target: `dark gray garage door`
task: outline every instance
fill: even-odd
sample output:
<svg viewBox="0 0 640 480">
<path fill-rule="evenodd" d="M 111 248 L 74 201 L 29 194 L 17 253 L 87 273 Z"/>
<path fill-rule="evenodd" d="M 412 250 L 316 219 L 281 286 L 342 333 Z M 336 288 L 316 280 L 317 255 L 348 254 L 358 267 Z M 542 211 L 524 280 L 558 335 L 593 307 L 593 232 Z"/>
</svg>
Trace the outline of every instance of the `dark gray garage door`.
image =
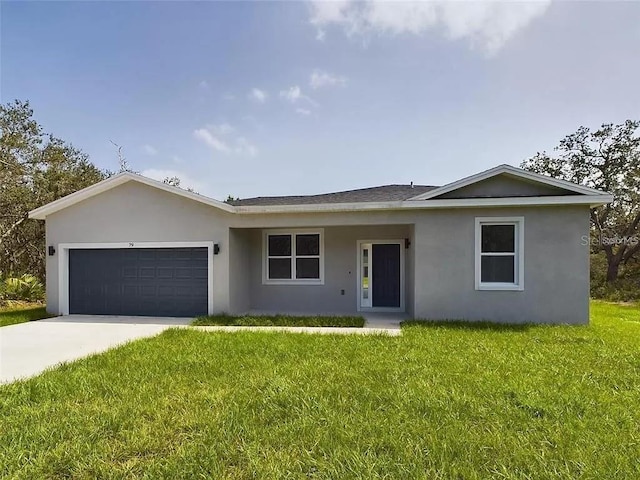
<svg viewBox="0 0 640 480">
<path fill-rule="evenodd" d="M 207 248 L 146 248 L 144 249 L 73 249 L 69 251 L 69 313 L 74 314 L 164 316 L 187 316 L 206 315 L 208 303 L 208 255 Z"/>
</svg>

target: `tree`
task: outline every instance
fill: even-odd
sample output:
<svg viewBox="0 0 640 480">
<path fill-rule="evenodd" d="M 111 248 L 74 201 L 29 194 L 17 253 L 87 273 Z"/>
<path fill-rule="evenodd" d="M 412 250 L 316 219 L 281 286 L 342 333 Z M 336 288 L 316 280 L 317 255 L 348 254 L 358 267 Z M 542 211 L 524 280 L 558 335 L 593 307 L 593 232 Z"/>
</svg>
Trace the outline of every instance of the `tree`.
<svg viewBox="0 0 640 480">
<path fill-rule="evenodd" d="M 116 147 L 118 160 L 119 169 L 117 173 L 129 172 L 134 173 L 138 173 L 131 168 L 123 152 L 124 147 L 110 140 L 111 143 Z M 108 175 L 110 176 L 114 173 L 108 171 Z"/>
<path fill-rule="evenodd" d="M 177 176 L 174 176 L 170 177 L 166 177 L 163 179 L 163 183 L 171 186 L 180 188 L 192 193 L 198 193 L 193 188 L 189 187 L 185 188 L 181 186 L 181 179 Z"/>
<path fill-rule="evenodd" d="M 181 181 L 179 177 L 175 176 L 171 177 L 166 177 L 163 179 L 163 183 L 172 186 L 176 187 L 180 187 Z"/>
<path fill-rule="evenodd" d="M 576 132 L 565 137 L 555 149 L 556 155 L 552 156 L 545 152 L 539 153 L 521 164 L 522 168 L 609 192 L 615 197 L 613 203 L 592 209 L 590 217 L 595 240 L 592 244 L 594 253 L 604 252 L 607 262 L 606 281 L 612 283 L 618 278 L 620 267 L 636 259 L 640 248 L 638 239 L 640 219 L 640 137 L 636 134 L 640 126 L 640 121 L 628 120 L 621 124 L 604 124 L 597 130 L 592 132 L 589 128 L 582 126 Z"/>
<path fill-rule="evenodd" d="M 86 154 L 60 139 L 45 133 L 42 128 L 33 118 L 33 112 L 28 102 L 16 101 L 0 106 L 0 272 L 7 274 L 33 273 L 43 280 L 45 257 L 45 232 L 43 222 L 28 219 L 28 211 L 91 185 L 105 178 L 106 174 L 91 164 Z"/>
<path fill-rule="evenodd" d="M 227 198 L 227 199 L 223 202 L 228 204 L 232 204 L 236 201 L 239 201 L 240 199 L 239 197 L 235 197 L 229 194 Z"/>
</svg>

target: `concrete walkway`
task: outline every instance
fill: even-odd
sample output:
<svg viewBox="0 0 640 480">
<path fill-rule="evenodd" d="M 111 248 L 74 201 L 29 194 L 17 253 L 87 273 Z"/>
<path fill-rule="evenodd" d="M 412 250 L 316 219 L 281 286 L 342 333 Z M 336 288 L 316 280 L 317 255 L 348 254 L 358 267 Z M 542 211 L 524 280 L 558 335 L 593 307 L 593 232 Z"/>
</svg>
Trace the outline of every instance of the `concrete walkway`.
<svg viewBox="0 0 640 480">
<path fill-rule="evenodd" d="M 230 332 L 253 331 L 280 332 L 316 334 L 323 334 L 328 335 L 332 334 L 345 335 L 381 335 L 398 336 L 402 334 L 400 328 L 371 328 L 367 327 L 363 328 L 349 327 L 303 327 L 281 326 L 195 326 L 190 328 L 202 331 L 213 332 Z"/>
<path fill-rule="evenodd" d="M 364 314 L 365 322 L 364 328 L 346 327 L 298 327 L 276 326 L 199 326 L 191 328 L 209 332 L 222 331 L 227 332 L 250 331 L 265 331 L 316 334 L 334 334 L 347 335 L 351 334 L 362 335 L 381 335 L 397 336 L 401 335 L 400 323 L 409 317 L 404 313 L 393 313 L 376 312 Z M 253 313 L 259 316 L 261 313 Z M 298 314 L 304 316 L 309 314 Z"/>
<path fill-rule="evenodd" d="M 192 319 L 177 318 L 129 317 L 92 316 L 64 316 L 2 327 L 0 331 L 0 384 L 35 375 L 62 362 L 69 362 L 92 354 L 99 353 L 127 342 L 156 335 L 170 327 L 188 325 Z"/>
<path fill-rule="evenodd" d="M 396 330 L 400 330 L 400 326 L 401 322 L 410 318 L 408 314 L 404 313 L 371 312 L 363 314 L 365 321 L 365 328 Z"/>
</svg>

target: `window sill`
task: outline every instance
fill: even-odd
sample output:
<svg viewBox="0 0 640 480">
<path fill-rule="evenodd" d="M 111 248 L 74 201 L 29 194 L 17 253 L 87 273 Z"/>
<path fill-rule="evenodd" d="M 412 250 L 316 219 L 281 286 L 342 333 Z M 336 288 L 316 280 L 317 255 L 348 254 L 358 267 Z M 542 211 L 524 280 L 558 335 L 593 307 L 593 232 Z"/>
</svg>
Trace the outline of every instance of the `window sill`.
<svg viewBox="0 0 640 480">
<path fill-rule="evenodd" d="M 504 284 L 496 283 L 490 284 L 487 283 L 483 284 L 476 285 L 476 290 L 483 291 L 524 291 L 524 286 L 515 284 Z"/>
<path fill-rule="evenodd" d="M 306 280 L 302 279 L 293 279 L 289 280 L 285 279 L 277 279 L 279 280 L 273 279 L 275 280 L 263 280 L 262 284 L 265 285 L 324 285 L 324 279 L 310 279 Z"/>
</svg>

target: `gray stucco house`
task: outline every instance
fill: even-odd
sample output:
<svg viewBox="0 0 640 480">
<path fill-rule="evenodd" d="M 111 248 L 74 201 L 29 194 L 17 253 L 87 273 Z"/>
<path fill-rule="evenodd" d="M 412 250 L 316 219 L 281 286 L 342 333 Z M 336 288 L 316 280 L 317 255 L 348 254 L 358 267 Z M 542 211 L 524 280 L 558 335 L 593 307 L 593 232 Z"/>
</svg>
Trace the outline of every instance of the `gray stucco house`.
<svg viewBox="0 0 640 480">
<path fill-rule="evenodd" d="M 249 198 L 227 204 L 128 172 L 117 175 L 30 212 L 31 218 L 46 220 L 47 255 L 47 310 L 54 314 L 92 314 L 182 316 L 224 312 L 238 314 L 247 312 L 352 314 L 358 312 L 404 312 L 413 318 L 484 320 L 507 322 L 588 323 L 589 306 L 589 214 L 589 208 L 613 201 L 608 193 L 503 165 L 444 186 L 392 185 L 311 196 Z"/>
</svg>

